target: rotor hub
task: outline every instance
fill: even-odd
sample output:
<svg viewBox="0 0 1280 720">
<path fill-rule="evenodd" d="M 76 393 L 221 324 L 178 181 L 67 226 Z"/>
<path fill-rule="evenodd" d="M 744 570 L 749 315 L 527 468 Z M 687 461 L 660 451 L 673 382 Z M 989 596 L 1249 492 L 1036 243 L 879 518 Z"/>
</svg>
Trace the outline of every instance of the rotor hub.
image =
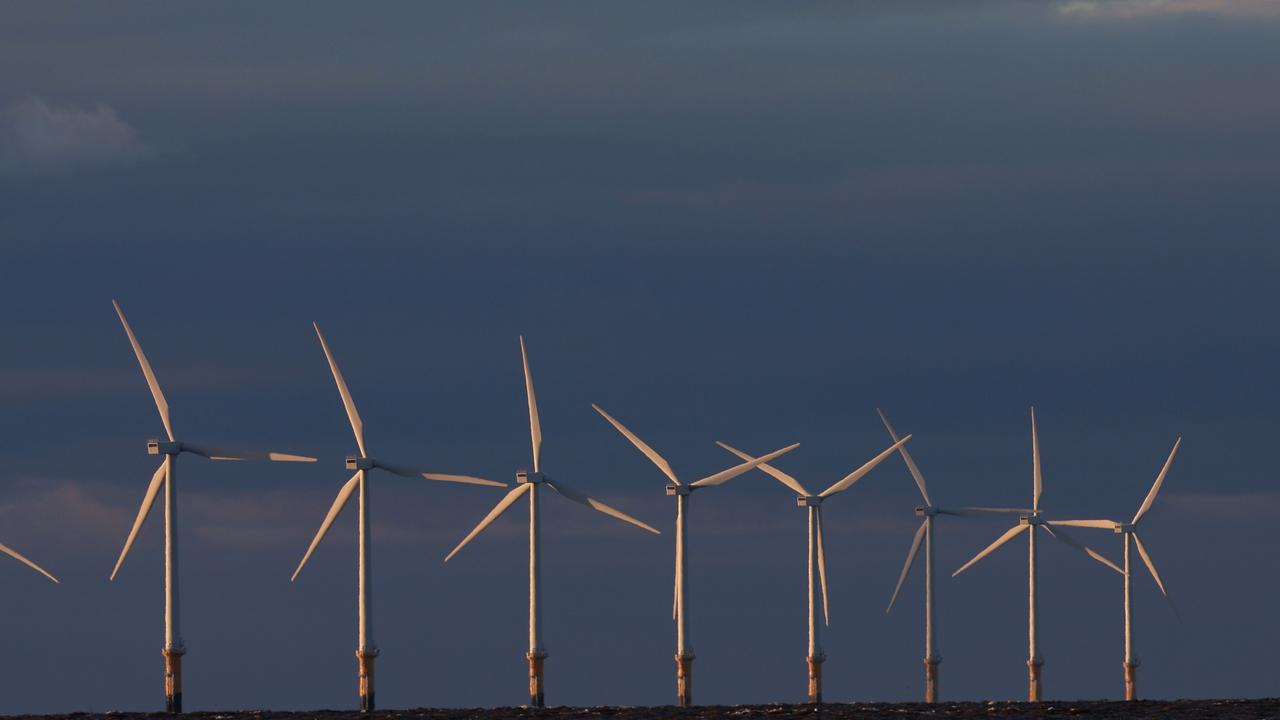
<svg viewBox="0 0 1280 720">
<path fill-rule="evenodd" d="M 538 484 L 546 481 L 546 476 L 540 472 L 520 471 L 516 475 L 516 482 L 522 484 Z"/>
<path fill-rule="evenodd" d="M 802 496 L 797 498 L 797 506 L 802 508 L 813 507 L 819 507 L 822 503 L 824 499 L 823 497 L 814 495 L 816 496 Z"/>
<path fill-rule="evenodd" d="M 349 470 L 370 470 L 376 467 L 376 463 L 372 458 L 364 457 L 359 457 L 349 454 L 346 458 L 346 468 Z"/>
<path fill-rule="evenodd" d="M 175 441 L 169 441 L 154 439 L 150 439 L 147 444 L 147 452 L 151 455 L 162 455 L 177 456 L 182 450 L 182 443 Z"/>
<path fill-rule="evenodd" d="M 666 496 L 687 496 L 691 494 L 693 489 L 691 486 L 685 485 L 668 484 L 666 487 Z"/>
</svg>

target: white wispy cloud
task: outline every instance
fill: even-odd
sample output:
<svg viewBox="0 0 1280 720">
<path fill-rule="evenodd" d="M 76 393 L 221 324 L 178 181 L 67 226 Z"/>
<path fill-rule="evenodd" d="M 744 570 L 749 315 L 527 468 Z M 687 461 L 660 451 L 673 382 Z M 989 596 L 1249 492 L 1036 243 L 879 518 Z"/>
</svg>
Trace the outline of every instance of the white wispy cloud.
<svg viewBox="0 0 1280 720">
<path fill-rule="evenodd" d="M 1071 0 L 1057 6 L 1060 14 L 1073 17 L 1096 19 L 1132 19 L 1155 16 L 1201 14 L 1241 17 L 1267 17 L 1280 18 L 1280 3 L 1276 0 Z"/>
<path fill-rule="evenodd" d="M 136 162 L 146 156 L 148 150 L 133 127 L 121 120 L 114 108 L 100 103 L 89 109 L 73 106 L 53 107 L 40 98 L 30 98 L 6 105 L 0 112 L 0 175 L 42 175 L 67 173 L 81 168 L 120 165 Z"/>
</svg>

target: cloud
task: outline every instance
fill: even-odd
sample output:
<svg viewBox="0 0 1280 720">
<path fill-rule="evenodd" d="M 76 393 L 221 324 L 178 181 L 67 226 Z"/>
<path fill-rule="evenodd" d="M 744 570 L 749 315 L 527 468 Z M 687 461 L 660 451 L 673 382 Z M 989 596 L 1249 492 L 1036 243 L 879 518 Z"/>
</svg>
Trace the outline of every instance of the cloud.
<svg viewBox="0 0 1280 720">
<path fill-rule="evenodd" d="M 1075 17 L 1094 19 L 1133 19 L 1153 16 L 1198 14 L 1240 17 L 1267 17 L 1280 18 L 1280 3 L 1275 0 L 1072 0 L 1058 6 L 1059 14 Z"/>
<path fill-rule="evenodd" d="M 0 175 L 63 174 L 83 168 L 125 165 L 141 160 L 147 153 L 147 148 L 132 127 L 119 118 L 114 108 L 100 103 L 90 111 L 74 106 L 52 107 L 39 98 L 30 98 L 9 105 L 0 111 Z"/>
</svg>

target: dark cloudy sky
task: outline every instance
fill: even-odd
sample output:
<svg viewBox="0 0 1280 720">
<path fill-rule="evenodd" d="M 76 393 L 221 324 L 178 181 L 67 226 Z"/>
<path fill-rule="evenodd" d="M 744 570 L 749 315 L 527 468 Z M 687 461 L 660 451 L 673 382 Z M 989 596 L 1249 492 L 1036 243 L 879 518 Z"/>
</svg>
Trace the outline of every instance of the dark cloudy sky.
<svg viewBox="0 0 1280 720">
<path fill-rule="evenodd" d="M 355 446 L 310 323 L 319 320 L 352 386 L 374 453 L 395 461 L 507 480 L 530 461 L 517 335 L 527 336 L 542 409 L 544 467 L 665 530 L 658 538 L 551 497 L 545 507 L 547 698 L 553 704 L 658 704 L 674 700 L 674 628 L 669 616 L 673 509 L 658 471 L 588 408 L 598 402 L 658 449 L 690 480 L 730 464 L 717 438 L 757 452 L 802 442 L 779 466 L 816 488 L 833 482 L 887 444 L 877 405 L 904 431 L 939 503 L 1025 504 L 1031 495 L 1028 405 L 1039 408 L 1049 515 L 1132 515 L 1177 435 L 1186 440 L 1143 534 L 1184 618 L 1179 625 L 1145 574 L 1135 583 L 1141 691 L 1150 696 L 1274 696 L 1275 474 L 1280 251 L 1280 11 L 1267 0 L 1090 0 L 1034 3 L 709 3 L 165 4 L 8 3 L 0 15 L 0 538 L 62 576 L 57 587 L 13 562 L 4 563 L 0 711 L 157 709 L 162 701 L 162 524 L 155 514 L 115 583 L 106 581 L 154 465 L 143 444 L 162 429 L 109 299 L 123 302 L 167 392 L 179 436 L 189 440 L 318 454 L 320 465 L 273 467 L 182 462 L 181 531 L 187 705 L 193 709 L 351 707 L 355 701 L 355 516 L 345 514 L 296 583 L 288 577 L 346 475 L 340 459 Z M 516 512 L 444 567 L 441 560 L 499 493 L 378 476 L 373 487 L 380 703 L 389 707 L 520 704 L 525 696 L 526 546 Z M 696 498 L 690 539 L 697 700 L 710 704 L 803 699 L 805 686 L 805 522 L 788 491 L 758 472 Z M 827 506 L 832 611 L 826 670 L 828 699 L 908 700 L 922 695 L 922 582 L 915 574 L 892 616 L 882 612 L 914 529 L 917 492 L 896 458 Z M 1025 560 L 1018 543 L 938 589 L 944 697 L 1017 698 L 1025 694 Z M 1059 698 L 1121 696 L 1120 577 L 1058 545 L 1044 547 L 1041 581 L 1046 694 Z M 940 522 L 938 568 L 950 573 L 1003 529 L 1001 521 Z M 1119 538 L 1100 532 L 1089 539 L 1118 559 Z"/>
</svg>

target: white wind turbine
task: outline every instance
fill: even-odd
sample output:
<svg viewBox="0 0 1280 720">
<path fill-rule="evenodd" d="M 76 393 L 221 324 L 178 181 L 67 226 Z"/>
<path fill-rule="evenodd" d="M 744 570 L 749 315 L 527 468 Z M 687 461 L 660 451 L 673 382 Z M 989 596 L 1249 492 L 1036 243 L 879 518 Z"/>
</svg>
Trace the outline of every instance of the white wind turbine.
<svg viewBox="0 0 1280 720">
<path fill-rule="evenodd" d="M 602 502 L 573 489 L 561 480 L 548 477 L 540 471 L 540 447 L 542 438 L 534 388 L 523 337 L 519 340 L 525 382 L 531 434 L 533 470 L 516 472 L 517 484 L 445 558 L 445 563 L 499 517 L 524 495 L 529 497 L 529 648 L 526 658 L 529 664 L 529 705 L 536 707 L 544 707 L 544 686 L 543 661 L 548 656 L 541 638 L 540 573 L 540 541 L 539 496 L 541 487 L 545 485 L 567 499 L 657 534 L 658 530 Z"/>
<path fill-rule="evenodd" d="M 167 711 L 173 713 L 182 712 L 182 686 L 181 657 L 186 651 L 179 628 L 178 562 L 176 460 L 181 453 L 190 453 L 214 460 L 263 460 L 293 462 L 314 462 L 316 458 L 272 452 L 241 452 L 195 445 L 177 441 L 174 434 L 168 404 L 151 367 L 119 304 L 113 299 L 113 304 L 137 358 L 160 415 L 168 440 L 148 440 L 148 454 L 163 455 L 164 459 L 153 475 L 132 527 L 110 577 L 113 581 L 155 502 L 162 485 L 165 492 L 165 642 L 163 650 L 165 661 L 165 690 Z"/>
<path fill-rule="evenodd" d="M 938 699 L 939 682 L 938 667 L 943 657 L 938 652 L 935 635 L 935 585 L 933 579 L 934 553 L 934 517 L 938 515 L 967 516 L 990 514 L 1010 514 L 1029 513 L 1029 510 L 1013 508 L 962 507 L 944 508 L 933 505 L 922 474 L 905 446 L 900 446 L 899 451 L 923 498 L 924 506 L 916 508 L 916 515 L 923 519 L 915 535 L 886 612 L 891 611 L 923 544 L 925 552 L 924 570 L 925 576 L 925 647 L 926 686 L 925 703 L 935 703 Z M 899 437 L 883 412 L 877 409 L 881 419 L 893 440 L 897 441 Z"/>
<path fill-rule="evenodd" d="M 666 486 L 667 495 L 677 498 L 675 553 L 675 573 L 673 617 L 677 625 L 677 697 L 679 706 L 686 707 L 692 705 L 692 665 L 694 657 L 687 620 L 690 605 L 687 572 L 687 527 L 690 497 L 693 491 L 705 487 L 717 486 L 798 447 L 796 443 L 759 458 L 750 460 L 690 483 L 681 483 L 668 462 L 648 445 L 601 408 L 593 404 L 592 407 L 658 467 L 674 483 Z"/>
<path fill-rule="evenodd" d="M 1092 549 L 1080 543 L 1065 533 L 1056 521 L 1052 523 L 1042 517 L 1039 503 L 1043 488 L 1037 429 L 1034 408 L 1031 407 L 1031 419 L 1033 464 L 1033 500 L 1031 513 L 1020 517 L 1019 523 L 1011 528 L 953 573 L 953 577 L 958 575 L 1024 531 L 1028 531 L 1029 551 L 1029 660 L 1029 701 L 1037 702 L 1041 701 L 1041 668 L 1044 662 L 1038 651 L 1036 535 L 1035 531 L 1037 527 L 1060 541 L 1118 572 L 1122 572 L 1120 568 Z"/>
<path fill-rule="evenodd" d="M 468 476 L 429 472 L 375 460 L 367 453 L 363 424 L 343 376 L 318 325 L 313 324 L 340 395 L 354 434 L 359 454 L 346 456 L 346 469 L 355 471 L 354 475 L 343 485 L 292 577 L 291 582 L 296 578 L 352 495 L 359 492 L 358 538 L 358 647 L 356 653 L 358 661 L 358 687 L 361 711 L 368 712 L 375 709 L 374 658 L 379 654 L 373 637 L 370 497 L 366 476 L 372 469 L 381 469 L 405 477 L 483 486 L 506 487 L 504 483 Z"/>
<path fill-rule="evenodd" d="M 822 703 L 822 667 L 825 657 L 820 645 L 819 628 L 816 611 L 818 599 L 818 580 L 821 585 L 821 597 L 824 623 L 829 625 L 829 609 L 825 565 L 825 553 L 822 524 L 821 506 L 824 500 L 847 489 L 912 438 L 909 434 L 819 494 L 811 493 L 793 477 L 764 462 L 757 467 L 798 494 L 797 506 L 807 509 L 808 521 L 808 653 L 807 657 L 808 675 L 808 701 L 815 704 Z M 745 460 L 755 460 L 752 456 L 725 443 L 717 442 L 721 447 Z"/>
<path fill-rule="evenodd" d="M 1140 663 L 1134 651 L 1131 599 L 1132 588 L 1131 557 L 1131 545 L 1135 547 L 1161 592 L 1172 605 L 1163 583 L 1150 556 L 1137 533 L 1138 524 L 1153 504 L 1170 468 L 1181 442 L 1180 436 L 1175 442 L 1167 459 L 1143 502 L 1132 519 L 1127 523 L 1111 520 L 1073 520 L 1055 521 L 1054 525 L 1063 525 L 1094 528 L 1109 529 L 1123 536 L 1124 578 L 1124 625 L 1125 635 L 1124 650 L 1125 696 L 1127 701 L 1137 700 L 1136 671 Z"/>
</svg>

